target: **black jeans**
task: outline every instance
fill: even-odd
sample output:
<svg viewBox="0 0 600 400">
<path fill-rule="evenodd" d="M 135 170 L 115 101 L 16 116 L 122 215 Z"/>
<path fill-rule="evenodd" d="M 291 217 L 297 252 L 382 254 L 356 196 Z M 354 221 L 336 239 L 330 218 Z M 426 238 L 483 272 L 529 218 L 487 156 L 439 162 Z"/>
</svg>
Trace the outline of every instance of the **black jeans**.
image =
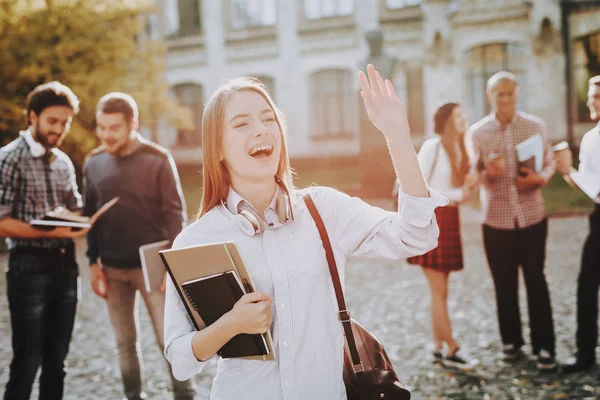
<svg viewBox="0 0 600 400">
<path fill-rule="evenodd" d="M 38 368 L 42 366 L 39 399 L 62 399 L 65 373 L 65 363 L 74 324 L 78 294 L 78 269 L 75 259 L 74 245 L 51 251 L 38 249 L 18 249 L 10 251 L 7 275 L 7 293 L 11 318 L 13 358 L 10 367 L 10 373 L 4 396 L 5 400 L 26 400 L 30 398 L 32 387 Z"/>
<path fill-rule="evenodd" d="M 484 225 L 483 230 L 484 245 L 495 287 L 498 317 L 501 337 L 504 344 L 511 344 L 519 347 L 524 344 L 519 307 L 518 290 L 518 277 L 519 265 L 521 266 L 527 292 L 528 307 L 530 326 L 531 343 L 534 354 L 543 349 L 555 355 L 555 338 L 551 305 L 548 288 L 544 272 L 547 231 L 547 219 L 537 224 L 526 228 L 510 230 L 495 229 Z"/>
<path fill-rule="evenodd" d="M 581 268 L 578 281 L 577 296 L 577 326 L 576 343 L 578 356 L 584 359 L 595 360 L 595 350 L 598 340 L 598 292 L 600 284 L 600 205 L 596 204 L 595 210 L 590 216 L 590 232 L 584 245 L 581 263 Z"/>
</svg>

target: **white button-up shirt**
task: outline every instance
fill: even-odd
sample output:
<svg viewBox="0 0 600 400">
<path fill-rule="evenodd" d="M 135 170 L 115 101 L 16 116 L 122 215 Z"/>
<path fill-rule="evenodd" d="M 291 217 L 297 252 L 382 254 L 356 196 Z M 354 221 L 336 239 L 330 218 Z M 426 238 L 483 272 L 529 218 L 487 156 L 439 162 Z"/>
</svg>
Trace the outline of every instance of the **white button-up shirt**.
<svg viewBox="0 0 600 400">
<path fill-rule="evenodd" d="M 600 122 L 596 127 L 586 133 L 583 138 L 580 144 L 580 152 L 579 156 L 580 162 L 578 171 L 590 173 L 596 176 L 600 176 Z M 596 203 L 600 204 L 600 196 L 595 199 Z"/>
<path fill-rule="evenodd" d="M 252 236 L 245 234 L 233 219 L 242 217 L 233 214 L 221 205 L 215 206 L 200 219 L 183 230 L 174 243 L 173 248 L 225 241 L 234 241 L 257 290 L 273 297 L 273 322 L 271 329 L 276 360 L 272 361 L 219 358 L 216 376 L 211 391 L 211 400 L 245 399 L 254 400 L 347 399 L 342 375 L 344 336 L 324 249 L 316 226 L 298 192 L 294 192 L 294 210 L 295 220 L 281 224 L 278 220 L 274 200 L 264 214 L 267 228 L 263 233 Z M 434 208 L 447 204 L 446 199 L 431 189 L 429 198 L 419 198 L 400 193 L 398 213 L 388 212 L 329 188 L 315 187 L 308 189 L 323 219 L 328 232 L 343 285 L 346 260 L 351 255 L 365 258 L 395 260 L 422 254 L 436 247 L 439 231 L 435 220 Z M 169 280 L 166 292 L 165 319 L 165 355 L 172 365 L 175 378 L 182 380 L 187 379 L 201 371 L 205 363 L 197 360 L 192 351 L 192 339 L 195 333 L 194 326 L 173 284 Z M 226 205 L 235 211 L 237 202 L 243 200 L 231 190 Z"/>
</svg>

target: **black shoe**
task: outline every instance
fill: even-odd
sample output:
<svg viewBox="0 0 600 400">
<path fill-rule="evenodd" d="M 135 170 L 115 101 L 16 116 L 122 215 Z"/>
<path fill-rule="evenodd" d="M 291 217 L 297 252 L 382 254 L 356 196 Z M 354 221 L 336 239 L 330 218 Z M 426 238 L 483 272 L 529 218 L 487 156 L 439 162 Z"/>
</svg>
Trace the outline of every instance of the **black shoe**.
<svg viewBox="0 0 600 400">
<path fill-rule="evenodd" d="M 536 365 L 539 370 L 545 372 L 552 372 L 556 370 L 558 366 L 554 356 L 551 353 L 544 349 L 543 349 L 538 352 Z"/>
<path fill-rule="evenodd" d="M 442 363 L 444 358 L 443 354 L 441 350 L 439 350 L 432 353 L 432 362 L 441 364 Z"/>
<path fill-rule="evenodd" d="M 583 371 L 590 369 L 596 364 L 596 360 L 592 357 L 588 358 L 584 358 L 577 355 L 575 355 L 565 361 L 561 366 L 562 372 L 565 373 L 571 373 Z"/>
<path fill-rule="evenodd" d="M 524 356 L 524 354 L 521 348 L 516 346 L 512 344 L 506 344 L 508 345 L 504 345 L 502 355 L 503 353 L 503 357 L 502 357 L 504 361 L 514 361 Z"/>
<path fill-rule="evenodd" d="M 445 367 L 449 367 L 456 368 L 462 371 L 467 372 L 472 372 L 479 363 L 478 359 L 473 359 L 467 354 L 459 349 L 457 349 L 453 354 L 445 357 L 442 363 Z"/>
</svg>

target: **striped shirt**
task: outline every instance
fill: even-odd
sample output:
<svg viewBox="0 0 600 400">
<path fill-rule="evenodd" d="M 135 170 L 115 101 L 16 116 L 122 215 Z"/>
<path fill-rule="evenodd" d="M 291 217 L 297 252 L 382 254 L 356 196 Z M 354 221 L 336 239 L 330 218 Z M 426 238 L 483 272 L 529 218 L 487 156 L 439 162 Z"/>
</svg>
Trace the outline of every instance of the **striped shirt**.
<svg viewBox="0 0 600 400">
<path fill-rule="evenodd" d="M 225 241 L 234 241 L 257 289 L 273 298 L 273 322 L 271 329 L 274 343 L 275 361 L 263 361 L 219 358 L 217 371 L 211 393 L 211 400 L 244 398 L 250 400 L 346 399 L 346 394 L 342 376 L 344 336 L 324 249 L 317 228 L 297 190 L 294 205 L 294 220 L 280 224 L 275 208 L 275 198 L 264 214 L 267 228 L 263 233 L 252 236 L 245 234 L 232 218 L 240 218 L 221 205 L 216 206 L 193 224 L 184 229 L 175 242 L 173 248 Z M 315 187 L 308 189 L 326 225 L 343 285 L 346 260 L 351 255 L 365 258 L 396 260 L 425 253 L 436 247 L 439 231 L 435 220 L 434 208 L 447 204 L 446 199 L 431 189 L 429 198 L 419 198 L 399 193 L 399 213 L 391 213 L 329 188 Z M 171 281 L 167 285 L 165 311 L 165 355 L 172 365 L 174 377 L 184 381 L 201 371 L 205 363 L 196 360 L 192 348 L 194 327 Z M 231 202 L 242 201 L 241 197 L 231 194 L 227 200 L 230 209 L 237 209 Z"/>
<path fill-rule="evenodd" d="M 583 138 L 580 144 L 579 158 L 580 162 L 579 167 L 579 171 L 592 174 L 596 176 L 600 176 L 600 122 L 596 127 L 586 133 Z M 600 195 L 595 200 L 596 204 L 600 204 Z"/>
<path fill-rule="evenodd" d="M 544 145 L 544 157 L 542 169 L 539 173 L 547 182 L 553 176 L 555 169 L 551 145 L 548 139 L 546 126 L 543 121 L 532 115 L 518 111 L 512 121 L 504 126 L 493 113 L 485 117 L 471 127 L 469 134 L 472 139 L 477 170 L 482 173 L 482 181 L 483 185 L 482 196 L 484 212 L 484 224 L 496 229 L 506 229 L 525 228 L 541 222 L 545 217 L 544 207 L 541 189 L 522 191 L 517 191 L 516 180 L 518 173 L 518 165 L 516 145 L 537 134 L 541 134 Z M 487 178 L 485 173 L 484 162 L 492 152 L 504 157 L 505 163 L 505 175 L 494 179 Z"/>
<path fill-rule="evenodd" d="M 0 218 L 10 217 L 26 222 L 43 217 L 48 212 L 60 206 L 64 207 L 72 211 L 76 211 L 82 208 L 82 198 L 78 191 L 74 166 L 66 154 L 55 148 L 51 150 L 54 154 L 54 160 L 49 163 L 41 157 L 33 157 L 28 142 L 34 140 L 30 130 L 21 132 L 21 136 L 0 149 Z M 7 244 L 10 249 L 20 247 L 55 248 L 71 243 L 72 239 L 13 239 L 7 238 Z"/>
</svg>

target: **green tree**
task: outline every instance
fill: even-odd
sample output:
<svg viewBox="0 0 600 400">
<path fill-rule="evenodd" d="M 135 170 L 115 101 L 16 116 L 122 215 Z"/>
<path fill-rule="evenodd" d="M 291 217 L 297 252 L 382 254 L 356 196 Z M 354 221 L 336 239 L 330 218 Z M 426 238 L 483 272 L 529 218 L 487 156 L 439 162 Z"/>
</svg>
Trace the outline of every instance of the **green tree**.
<svg viewBox="0 0 600 400">
<path fill-rule="evenodd" d="M 152 139 L 156 140 L 158 121 L 165 118 L 176 127 L 189 128 L 192 123 L 191 114 L 187 109 L 180 107 L 168 93 L 169 88 L 164 76 L 165 51 L 162 43 L 142 38 L 144 16 L 155 11 L 149 0 L 0 0 L 0 145 L 4 145 L 16 137 L 26 125 L 24 110 L 27 95 L 35 86 L 53 80 L 57 80 L 69 86 L 81 100 L 81 109 L 62 148 L 73 160 L 79 170 L 86 154 L 97 145 L 94 129 L 96 103 L 101 96 L 112 91 L 122 91 L 132 94 L 138 103 L 140 111 L 140 121 L 151 133 Z"/>
</svg>

